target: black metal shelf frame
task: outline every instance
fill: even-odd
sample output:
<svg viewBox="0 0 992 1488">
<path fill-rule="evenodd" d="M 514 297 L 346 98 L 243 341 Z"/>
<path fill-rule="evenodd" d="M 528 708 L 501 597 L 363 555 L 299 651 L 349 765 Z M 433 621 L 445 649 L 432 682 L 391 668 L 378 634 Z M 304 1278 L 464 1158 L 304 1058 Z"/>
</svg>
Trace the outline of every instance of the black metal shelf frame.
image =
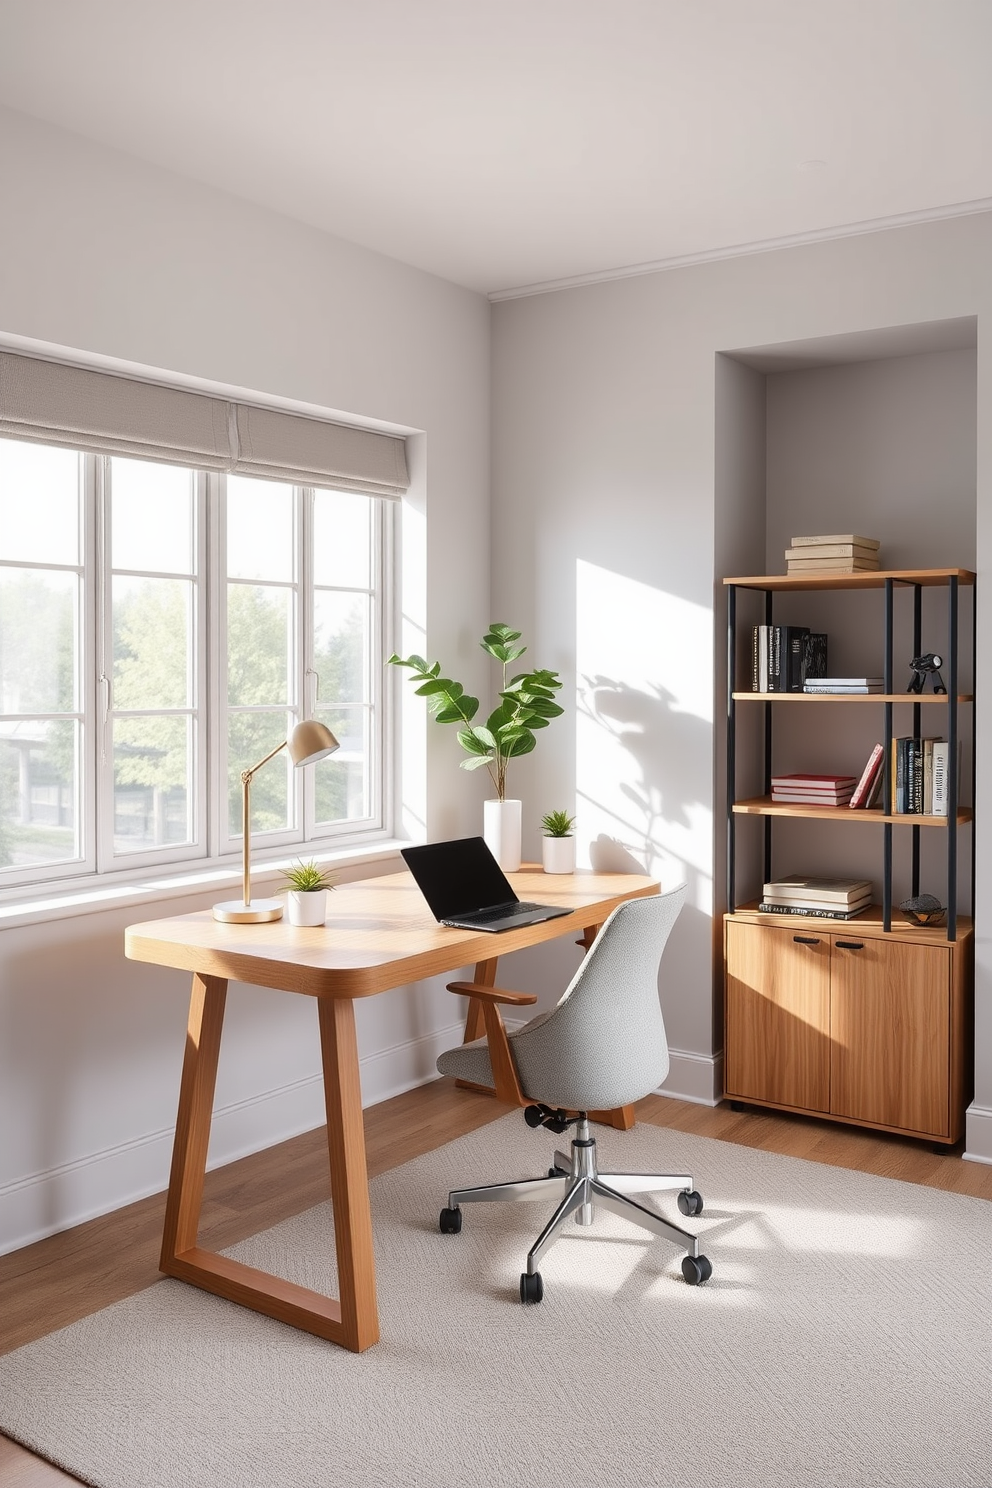
<svg viewBox="0 0 992 1488">
<path fill-rule="evenodd" d="M 959 668 L 960 582 L 957 574 L 947 576 L 948 598 L 947 713 L 949 806 L 946 830 L 947 890 L 947 941 L 957 940 L 958 822 L 959 780 Z M 726 725 L 727 805 L 727 908 L 732 914 L 736 907 L 736 818 L 733 808 L 736 797 L 736 748 L 737 588 L 753 591 L 762 587 L 753 580 L 745 585 L 727 584 L 727 706 Z M 893 693 L 894 579 L 884 578 L 884 694 Z M 883 928 L 887 933 L 892 928 L 892 892 L 893 822 L 885 821 L 883 826 Z M 894 705 L 890 698 L 883 703 L 883 800 L 891 801 L 891 766 Z M 771 794 L 774 701 L 763 703 L 763 793 Z M 922 648 L 922 585 L 901 577 L 899 587 L 913 589 L 913 656 L 919 656 Z M 912 835 L 912 895 L 919 895 L 920 863 L 920 826 L 907 821 Z M 772 815 L 764 816 L 763 882 L 772 876 Z M 773 624 L 773 589 L 764 588 L 764 625 Z M 975 836 L 972 822 L 971 849 L 971 914 L 974 918 Z M 972 666 L 975 661 L 977 607 L 972 592 Z M 913 735 L 919 737 L 921 728 L 921 704 L 913 703 Z M 974 802 L 976 760 L 972 747 L 971 784 Z"/>
</svg>

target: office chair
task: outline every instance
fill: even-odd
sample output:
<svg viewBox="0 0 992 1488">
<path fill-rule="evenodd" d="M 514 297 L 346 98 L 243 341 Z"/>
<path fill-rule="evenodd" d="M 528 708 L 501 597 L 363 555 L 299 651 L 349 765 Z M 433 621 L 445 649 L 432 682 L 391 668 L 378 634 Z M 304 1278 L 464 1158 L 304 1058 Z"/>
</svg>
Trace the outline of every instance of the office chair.
<svg viewBox="0 0 992 1488">
<path fill-rule="evenodd" d="M 694 1236 L 629 1196 L 677 1189 L 680 1213 L 690 1216 L 702 1213 L 703 1203 L 690 1175 L 599 1173 L 588 1113 L 627 1105 L 654 1091 L 667 1075 L 670 1061 L 658 990 L 658 967 L 670 932 L 686 897 L 685 884 L 670 893 L 627 901 L 611 913 L 557 1006 L 507 1035 L 498 1007 L 536 1001 L 536 997 L 463 982 L 450 983 L 450 990 L 481 999 L 488 1036 L 444 1052 L 437 1061 L 438 1071 L 478 1085 L 496 1085 L 497 1092 L 526 1106 L 524 1117 L 532 1128 L 543 1126 L 558 1134 L 575 1125 L 570 1155 L 556 1150 L 548 1176 L 453 1190 L 438 1222 L 443 1234 L 461 1231 L 462 1205 L 479 1202 L 553 1200 L 557 1207 L 528 1254 L 520 1282 L 520 1301 L 534 1304 L 544 1297 L 539 1263 L 572 1214 L 579 1225 L 591 1225 L 597 1204 L 688 1250 L 681 1267 L 685 1281 L 693 1286 L 708 1280 L 712 1268 Z"/>
</svg>

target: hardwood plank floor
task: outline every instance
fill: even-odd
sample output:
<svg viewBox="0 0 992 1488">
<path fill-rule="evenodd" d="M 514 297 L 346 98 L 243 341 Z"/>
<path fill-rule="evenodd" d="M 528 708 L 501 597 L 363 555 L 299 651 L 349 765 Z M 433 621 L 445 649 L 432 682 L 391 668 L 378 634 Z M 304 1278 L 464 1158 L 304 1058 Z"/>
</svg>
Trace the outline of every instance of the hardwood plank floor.
<svg viewBox="0 0 992 1488">
<path fill-rule="evenodd" d="M 0 1258 L 0 1353 L 9 1351 L 160 1281 L 158 1258 L 165 1204 L 163 1193 Z M 638 1120 L 721 1140 L 992 1200 L 992 1166 L 961 1161 L 960 1150 L 936 1155 L 925 1144 L 804 1117 L 754 1110 L 734 1113 L 727 1104 L 711 1108 L 652 1095 L 637 1106 Z M 218 1250 L 323 1201 L 328 1195 L 327 1148 L 320 1128 L 207 1174 L 201 1235 L 205 1245 Z M 444 1078 L 365 1110 L 365 1123 L 369 1173 L 371 1178 L 506 1114 L 490 1097 L 456 1087 Z M 53 1488 L 78 1481 L 7 1439 L 0 1436 L 0 1485 L 4 1488 Z"/>
</svg>

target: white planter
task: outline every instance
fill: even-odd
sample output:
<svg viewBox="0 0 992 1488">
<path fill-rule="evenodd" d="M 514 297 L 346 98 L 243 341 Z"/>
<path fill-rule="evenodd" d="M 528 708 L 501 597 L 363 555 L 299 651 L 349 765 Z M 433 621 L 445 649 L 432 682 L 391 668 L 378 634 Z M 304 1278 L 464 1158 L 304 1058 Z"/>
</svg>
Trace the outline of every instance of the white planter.
<svg viewBox="0 0 992 1488">
<path fill-rule="evenodd" d="M 492 799 L 484 801 L 484 840 L 501 868 L 511 872 L 519 869 L 521 861 L 521 836 L 522 804 L 520 800 L 507 800 L 501 801 Z"/>
<path fill-rule="evenodd" d="M 575 839 L 572 835 L 563 837 L 543 837 L 542 842 L 542 851 L 544 872 L 551 874 L 569 874 L 575 871 Z"/>
<path fill-rule="evenodd" d="M 326 910 L 326 889 L 307 891 L 289 891 L 287 895 L 289 920 L 291 924 L 299 926 L 317 926 L 325 924 Z"/>
</svg>

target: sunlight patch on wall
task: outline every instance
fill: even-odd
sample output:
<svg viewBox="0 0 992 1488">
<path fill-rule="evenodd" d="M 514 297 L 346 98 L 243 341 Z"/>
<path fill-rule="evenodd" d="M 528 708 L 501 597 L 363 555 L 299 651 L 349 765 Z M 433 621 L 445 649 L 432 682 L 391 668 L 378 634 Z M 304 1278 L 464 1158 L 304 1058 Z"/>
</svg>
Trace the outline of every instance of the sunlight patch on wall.
<svg viewBox="0 0 992 1488">
<path fill-rule="evenodd" d="M 576 571 L 576 783 L 581 833 L 595 866 L 621 866 L 625 856 L 668 883 L 682 876 L 690 881 L 692 901 L 708 913 L 711 906 L 712 837 L 713 646 L 711 613 L 705 607 L 581 560 Z"/>
</svg>

